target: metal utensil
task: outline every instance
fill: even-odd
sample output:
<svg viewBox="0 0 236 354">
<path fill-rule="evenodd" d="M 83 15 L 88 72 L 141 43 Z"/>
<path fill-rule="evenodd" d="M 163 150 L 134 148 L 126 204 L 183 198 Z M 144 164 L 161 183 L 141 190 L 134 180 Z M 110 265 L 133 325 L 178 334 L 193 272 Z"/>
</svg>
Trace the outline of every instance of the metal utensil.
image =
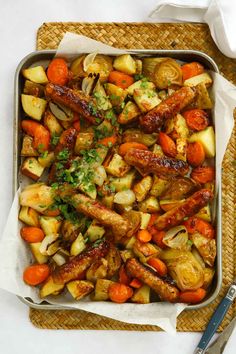
<svg viewBox="0 0 236 354">
<path fill-rule="evenodd" d="M 234 317 L 234 318 L 230 323 L 218 337 L 207 349 L 206 352 L 206 354 L 222 354 L 227 343 L 229 338 L 231 335 L 236 325 L 236 317 Z"/>
<path fill-rule="evenodd" d="M 215 311 L 209 322 L 195 351 L 194 350 L 194 354 L 203 354 L 205 351 L 211 339 L 215 333 L 217 329 L 223 320 L 229 308 L 233 302 L 236 297 L 236 279 L 230 287 L 226 295 L 222 300 Z"/>
</svg>

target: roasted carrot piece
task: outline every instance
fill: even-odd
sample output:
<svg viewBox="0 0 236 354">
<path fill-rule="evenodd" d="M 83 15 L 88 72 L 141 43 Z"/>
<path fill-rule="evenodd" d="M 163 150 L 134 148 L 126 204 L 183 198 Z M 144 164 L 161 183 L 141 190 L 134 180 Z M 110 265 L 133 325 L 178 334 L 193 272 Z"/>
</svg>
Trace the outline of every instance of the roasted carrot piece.
<svg viewBox="0 0 236 354">
<path fill-rule="evenodd" d="M 177 151 L 175 143 L 168 135 L 162 132 L 160 132 L 159 135 L 159 142 L 165 155 L 169 156 L 170 157 L 175 157 L 177 153 Z"/>
<path fill-rule="evenodd" d="M 161 248 L 165 248 L 167 246 L 163 243 L 163 239 L 165 235 L 165 231 L 163 231 L 157 230 L 153 225 L 151 233 L 152 235 L 152 241 Z"/>
<path fill-rule="evenodd" d="M 124 265 L 122 265 L 119 270 L 119 282 L 126 285 L 130 285 L 129 284 L 131 280 L 131 278 L 127 275 Z"/>
<path fill-rule="evenodd" d="M 97 144 L 102 145 L 107 147 L 111 147 L 116 144 L 117 140 L 117 136 L 115 135 L 111 135 L 113 136 L 106 137 L 102 139 L 98 140 Z"/>
<path fill-rule="evenodd" d="M 183 112 L 183 115 L 189 128 L 193 130 L 200 131 L 205 129 L 209 124 L 209 120 L 207 112 L 201 109 L 194 109 L 190 110 Z"/>
<path fill-rule="evenodd" d="M 165 276 L 167 273 L 167 267 L 165 263 L 161 260 L 157 258 L 149 258 L 147 262 L 151 267 L 155 269 L 160 276 Z"/>
<path fill-rule="evenodd" d="M 134 83 L 134 78 L 131 76 L 118 71 L 111 71 L 108 78 L 108 82 L 109 82 L 123 89 L 125 89 L 127 88 Z"/>
<path fill-rule="evenodd" d="M 183 81 L 184 81 L 192 77 L 202 74 L 204 72 L 204 68 L 200 63 L 196 62 L 190 62 L 192 63 L 188 63 L 181 66 L 181 68 L 183 76 Z"/>
<path fill-rule="evenodd" d="M 60 58 L 54 58 L 50 63 L 47 70 L 47 74 L 48 80 L 54 84 L 61 85 L 65 85 L 67 82 L 69 78 L 69 72 L 66 61 L 64 59 Z"/>
<path fill-rule="evenodd" d="M 129 283 L 130 286 L 137 289 L 141 287 L 143 283 L 139 280 L 140 279 L 135 278 Z"/>
<path fill-rule="evenodd" d="M 212 225 L 206 221 L 194 216 L 188 219 L 183 223 L 187 230 L 189 234 L 193 234 L 197 232 L 198 232 L 207 238 L 211 239 L 214 238 L 215 232 L 215 231 Z"/>
<path fill-rule="evenodd" d="M 160 215 L 156 213 L 152 213 L 154 214 L 151 214 L 151 217 L 149 221 L 147 229 L 149 230 L 149 228 L 151 228 L 154 224 L 156 220 L 159 216 Z"/>
<path fill-rule="evenodd" d="M 215 172 L 214 168 L 209 166 L 204 166 L 206 167 L 198 167 L 194 169 L 193 170 L 191 174 L 191 178 L 193 178 L 196 182 L 204 184 L 213 181 L 215 177 Z"/>
<path fill-rule="evenodd" d="M 137 234 L 137 239 L 142 242 L 144 243 L 149 242 L 152 238 L 152 236 L 148 230 L 140 230 Z"/>
<path fill-rule="evenodd" d="M 51 209 L 47 209 L 44 211 L 40 213 L 46 216 L 49 216 L 54 217 L 58 216 L 62 213 L 61 212 L 59 209 L 49 210 Z"/>
<path fill-rule="evenodd" d="M 31 226 L 26 226 L 21 228 L 20 232 L 22 239 L 24 239 L 26 242 L 31 243 L 41 242 L 45 236 L 43 231 L 40 228 Z"/>
<path fill-rule="evenodd" d="M 187 151 L 187 160 L 189 163 L 191 165 L 195 167 L 199 166 L 200 165 L 204 162 L 205 158 L 205 151 L 203 146 L 201 142 L 196 142 L 188 144 Z"/>
<path fill-rule="evenodd" d="M 124 284 L 118 283 L 114 283 L 110 285 L 108 292 L 109 297 L 111 301 L 118 303 L 123 303 L 127 301 L 133 294 L 133 292 L 132 288 Z"/>
<path fill-rule="evenodd" d="M 46 264 L 37 264 L 29 266 L 24 270 L 23 277 L 24 282 L 28 284 L 28 285 L 35 286 L 41 283 L 47 279 L 50 273 L 50 269 L 48 265 Z"/>
<path fill-rule="evenodd" d="M 206 290 L 202 288 L 200 288 L 194 291 L 189 291 L 181 292 L 179 296 L 179 301 L 185 303 L 190 303 L 194 304 L 198 303 L 203 300 L 206 295 Z"/>
<path fill-rule="evenodd" d="M 125 156 L 126 153 L 132 148 L 143 150 L 148 150 L 147 146 L 143 144 L 135 142 L 127 142 L 122 144 L 121 144 L 119 148 L 119 153 L 121 156 Z"/>
<path fill-rule="evenodd" d="M 21 124 L 23 131 L 27 133 L 29 135 L 33 137 L 33 144 L 34 148 L 38 150 L 40 152 L 46 151 L 49 149 L 50 139 L 50 134 L 48 130 L 41 124 L 30 120 L 23 120 Z"/>
</svg>

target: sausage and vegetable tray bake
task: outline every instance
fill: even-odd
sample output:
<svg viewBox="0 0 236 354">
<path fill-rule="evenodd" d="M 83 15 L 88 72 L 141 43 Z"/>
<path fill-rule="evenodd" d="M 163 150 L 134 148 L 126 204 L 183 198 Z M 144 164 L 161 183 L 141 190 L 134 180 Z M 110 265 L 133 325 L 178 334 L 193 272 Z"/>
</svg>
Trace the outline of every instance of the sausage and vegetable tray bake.
<svg viewBox="0 0 236 354">
<path fill-rule="evenodd" d="M 129 302 L 143 304 L 159 301 L 178 302 L 197 304 L 207 297 L 214 277 L 216 252 L 215 223 L 212 213 L 215 190 L 215 136 L 212 115 L 213 103 L 209 92 L 213 82 L 211 75 L 199 61 L 181 62 L 172 57 L 123 55 L 113 56 L 93 53 L 81 55 L 70 63 L 61 57 L 53 58 L 46 67 L 40 65 L 24 68 L 21 72 L 24 82 L 21 94 L 21 163 L 20 172 L 26 186 L 21 189 L 19 219 L 23 224 L 19 235 L 30 250 L 35 261 L 23 271 L 22 278 L 27 285 L 37 287 L 41 299 L 69 292 L 76 302 L 88 295 L 92 301 L 112 301 L 116 303 Z"/>
</svg>

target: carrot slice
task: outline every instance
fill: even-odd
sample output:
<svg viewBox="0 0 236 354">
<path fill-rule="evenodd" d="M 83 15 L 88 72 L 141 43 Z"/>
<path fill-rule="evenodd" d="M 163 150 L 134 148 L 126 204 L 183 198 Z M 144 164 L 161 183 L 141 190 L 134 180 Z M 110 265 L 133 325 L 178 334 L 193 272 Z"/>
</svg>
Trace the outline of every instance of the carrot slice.
<svg viewBox="0 0 236 354">
<path fill-rule="evenodd" d="M 124 265 L 122 265 L 119 270 L 119 282 L 126 285 L 130 285 L 129 284 L 131 280 L 129 276 L 127 275 Z"/>
<path fill-rule="evenodd" d="M 165 155 L 172 157 L 175 157 L 177 153 L 177 151 L 175 143 L 168 135 L 162 132 L 160 132 L 159 135 L 159 142 Z"/>
<path fill-rule="evenodd" d="M 187 151 L 187 159 L 189 163 L 190 164 L 195 167 L 199 166 L 200 165 L 204 162 L 205 158 L 205 151 L 203 146 L 201 142 L 196 142 L 188 144 Z"/>
<path fill-rule="evenodd" d="M 26 242 L 31 243 L 41 242 L 45 236 L 43 231 L 40 228 L 36 227 L 28 226 L 26 226 L 21 228 L 20 232 L 22 239 L 24 239 Z"/>
<path fill-rule="evenodd" d="M 134 78 L 131 76 L 118 71 L 111 71 L 108 78 L 108 82 L 109 82 L 123 89 L 125 89 L 127 88 L 134 83 Z"/>
<path fill-rule="evenodd" d="M 119 148 L 119 153 L 121 156 L 125 156 L 126 153 L 132 148 L 143 150 L 148 150 L 147 146 L 143 144 L 135 142 L 127 142 L 122 144 L 121 144 Z"/>
<path fill-rule="evenodd" d="M 152 235 L 152 241 L 161 248 L 165 248 L 167 246 L 163 243 L 163 239 L 165 235 L 165 231 L 163 231 L 157 230 L 153 225 L 152 230 L 153 231 L 150 231 Z"/>
<path fill-rule="evenodd" d="M 214 238 L 215 232 L 215 231 L 212 225 L 206 221 L 194 216 L 192 217 L 191 217 L 183 223 L 187 230 L 189 234 L 193 234 L 197 232 L 199 232 L 199 233 L 207 238 L 211 239 Z"/>
<path fill-rule="evenodd" d="M 203 300 L 206 295 L 206 290 L 202 288 L 200 288 L 194 291 L 189 291 L 181 292 L 179 296 L 179 301 L 185 303 L 190 303 L 194 304 L 198 303 Z"/>
<path fill-rule="evenodd" d="M 33 137 L 33 144 L 34 148 L 38 150 L 40 152 L 46 151 L 49 149 L 50 139 L 50 134 L 48 130 L 41 124 L 30 120 L 23 120 L 21 124 L 23 131 L 24 131 L 29 135 Z"/>
<path fill-rule="evenodd" d="M 59 209 L 49 210 L 51 209 L 47 209 L 44 211 L 40 213 L 46 216 L 49 216 L 54 217 L 58 216 L 62 213 L 61 212 Z"/>
<path fill-rule="evenodd" d="M 141 287 L 142 285 L 142 283 L 139 279 L 135 278 L 129 283 L 130 286 L 137 289 Z"/>
<path fill-rule="evenodd" d="M 194 169 L 193 170 L 191 174 L 191 178 L 193 178 L 196 182 L 204 184 L 213 181 L 215 176 L 215 171 L 213 167 L 206 166 L 204 167 L 198 167 Z"/>
<path fill-rule="evenodd" d="M 114 283 L 112 284 L 111 284 L 108 290 L 108 294 L 111 301 L 118 303 L 123 303 L 127 301 L 133 294 L 133 289 L 128 286 L 124 284 L 118 283 Z"/>
<path fill-rule="evenodd" d="M 41 283 L 47 279 L 50 273 L 50 269 L 48 265 L 46 264 L 36 264 L 34 265 L 28 266 L 25 270 L 23 274 L 23 278 L 24 282 L 28 284 L 28 285 L 35 286 Z"/>
<path fill-rule="evenodd" d="M 149 258 L 147 262 L 151 267 L 155 269 L 160 276 L 165 276 L 167 273 L 167 267 L 165 263 L 161 260 L 157 258 Z"/>
<path fill-rule="evenodd" d="M 97 144 L 98 144 L 108 147 L 112 147 L 117 141 L 117 136 L 115 135 L 112 136 L 103 138 L 104 139 L 98 140 Z"/>
<path fill-rule="evenodd" d="M 204 110 L 200 109 L 193 109 L 191 110 L 190 110 L 183 112 L 183 115 L 189 128 L 193 130 L 199 131 L 203 130 L 208 126 L 209 122 L 208 115 Z"/>
<path fill-rule="evenodd" d="M 60 58 L 54 58 L 50 63 L 47 70 L 47 74 L 48 80 L 54 84 L 61 85 L 65 85 L 67 82 L 69 78 L 69 73 L 66 61 L 64 59 Z"/>
<path fill-rule="evenodd" d="M 140 230 L 137 234 L 137 236 L 138 240 L 144 243 L 149 242 L 152 238 L 152 236 L 148 230 Z"/>
<path fill-rule="evenodd" d="M 196 62 L 190 62 L 192 63 L 183 64 L 181 68 L 183 76 L 183 81 L 184 81 L 192 77 L 202 74 L 204 72 L 204 68 L 200 63 Z"/>
</svg>

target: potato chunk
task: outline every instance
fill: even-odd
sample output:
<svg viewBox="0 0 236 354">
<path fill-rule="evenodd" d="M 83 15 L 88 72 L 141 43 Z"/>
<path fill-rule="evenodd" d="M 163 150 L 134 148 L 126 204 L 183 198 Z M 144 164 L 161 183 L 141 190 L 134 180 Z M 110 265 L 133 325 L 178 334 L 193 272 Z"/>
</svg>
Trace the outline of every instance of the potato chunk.
<svg viewBox="0 0 236 354">
<path fill-rule="evenodd" d="M 39 227 L 39 216 L 37 212 L 33 209 L 27 206 L 22 206 L 19 213 L 19 220 L 26 224 L 30 226 L 34 226 Z"/>
<path fill-rule="evenodd" d="M 115 153 L 110 162 L 109 161 L 109 165 L 105 167 L 107 173 L 108 173 L 115 177 L 123 177 L 130 169 L 130 167 L 124 160 L 120 155 Z"/>
<path fill-rule="evenodd" d="M 35 183 L 24 188 L 20 195 L 20 205 L 30 207 L 40 212 L 42 212 L 49 208 L 53 203 L 54 202 L 53 195 L 53 191 L 51 187 L 46 185 L 43 183 Z"/>
<path fill-rule="evenodd" d="M 192 87 L 196 86 L 200 84 L 205 84 L 207 88 L 208 87 L 211 86 L 212 82 L 212 79 L 209 74 L 205 72 L 201 74 L 190 78 L 184 81 L 184 86 L 187 86 Z"/>
<path fill-rule="evenodd" d="M 143 178 L 138 182 L 134 185 L 133 190 L 135 194 L 137 201 L 139 202 L 143 201 L 146 197 L 152 186 L 152 178 L 151 176 L 147 176 Z"/>
<path fill-rule="evenodd" d="M 22 72 L 23 76 L 27 79 L 28 79 L 33 82 L 40 84 L 44 84 L 48 83 L 48 79 L 44 69 L 42 66 L 37 66 L 35 67 L 30 68 L 26 69 L 23 69 Z"/>
<path fill-rule="evenodd" d="M 148 285 L 144 285 L 138 289 L 136 289 L 132 297 L 131 296 L 131 301 L 137 303 L 141 304 L 145 304 L 150 303 L 150 287 L 146 286 Z"/>
<path fill-rule="evenodd" d="M 21 153 L 21 156 L 28 156 L 35 157 L 39 156 L 39 154 L 37 150 L 33 147 L 33 138 L 31 136 L 25 135 L 23 138 Z"/>
<path fill-rule="evenodd" d="M 135 89 L 133 95 L 133 97 L 140 110 L 144 113 L 149 111 L 158 105 L 161 101 L 158 96 L 158 95 L 154 90 L 146 89 Z"/>
<path fill-rule="evenodd" d="M 98 278 L 99 279 L 106 278 L 107 274 L 108 267 L 108 263 L 106 259 L 102 258 L 92 264 L 89 268 L 86 273 L 86 279 L 92 282 L 96 282 Z"/>
<path fill-rule="evenodd" d="M 210 126 L 205 129 L 201 131 L 195 133 L 191 135 L 189 139 L 188 139 L 190 143 L 194 142 L 198 142 L 202 143 L 203 146 L 206 154 L 206 157 L 211 158 L 215 156 L 215 135 L 214 130 L 212 126 Z"/>
<path fill-rule="evenodd" d="M 112 285 L 114 282 L 110 280 L 104 279 L 97 279 L 97 281 L 95 287 L 95 294 L 93 300 L 96 301 L 104 301 L 108 300 L 109 296 L 108 297 L 108 292 L 110 285 Z"/>
<path fill-rule="evenodd" d="M 136 65 L 135 61 L 130 54 L 125 54 L 123 55 L 118 56 L 114 59 L 113 66 L 116 70 L 117 70 L 122 72 L 126 74 L 132 75 L 136 73 Z"/>
<path fill-rule="evenodd" d="M 63 290 L 64 286 L 64 284 L 58 284 L 54 283 L 54 282 L 51 276 L 47 279 L 47 280 L 43 285 L 41 289 L 40 290 L 40 297 L 43 298 L 48 297 L 46 296 L 52 295 L 56 296 L 57 295 Z"/>
<path fill-rule="evenodd" d="M 71 247 L 70 252 L 71 256 L 76 256 L 82 252 L 86 247 L 85 241 L 82 234 L 80 233 L 72 244 Z"/>
<path fill-rule="evenodd" d="M 154 213 L 160 210 L 159 202 L 158 201 L 154 196 L 151 196 L 149 197 L 143 201 L 139 203 L 138 207 L 139 209 L 139 211 L 149 213 Z"/>
<path fill-rule="evenodd" d="M 55 217 L 44 216 L 40 216 L 39 219 L 40 225 L 45 234 L 45 235 L 58 234 L 60 229 L 61 224 L 62 222 Z"/>
<path fill-rule="evenodd" d="M 120 114 L 118 118 L 118 122 L 121 124 L 127 124 L 135 120 L 136 120 L 141 113 L 137 105 L 131 101 L 128 101 L 123 110 Z"/>
<path fill-rule="evenodd" d="M 38 161 L 35 157 L 29 157 L 25 159 L 22 165 L 21 170 L 22 174 L 31 178 L 36 181 L 41 177 L 44 171 L 44 168 Z"/>
<path fill-rule="evenodd" d="M 47 102 L 47 101 L 41 98 L 32 96 L 33 95 L 28 95 L 22 94 L 21 97 L 22 104 L 24 112 L 30 117 L 36 120 L 40 121 L 46 108 Z"/>
<path fill-rule="evenodd" d="M 76 281 L 72 281 L 66 284 L 66 286 L 68 290 L 74 299 L 79 300 L 84 297 L 90 293 L 94 290 L 94 286 L 92 282 L 83 280 L 74 280 Z"/>
<path fill-rule="evenodd" d="M 30 248 L 32 253 L 34 257 L 37 262 L 37 263 L 42 264 L 47 263 L 48 260 L 48 256 L 46 255 L 44 255 L 40 252 L 41 242 L 37 242 L 39 243 L 30 243 Z"/>
<path fill-rule="evenodd" d="M 165 179 L 163 179 L 155 175 L 154 174 L 153 180 L 153 184 L 151 189 L 150 194 L 155 197 L 158 197 L 164 192 L 168 185 L 169 181 Z"/>
</svg>

